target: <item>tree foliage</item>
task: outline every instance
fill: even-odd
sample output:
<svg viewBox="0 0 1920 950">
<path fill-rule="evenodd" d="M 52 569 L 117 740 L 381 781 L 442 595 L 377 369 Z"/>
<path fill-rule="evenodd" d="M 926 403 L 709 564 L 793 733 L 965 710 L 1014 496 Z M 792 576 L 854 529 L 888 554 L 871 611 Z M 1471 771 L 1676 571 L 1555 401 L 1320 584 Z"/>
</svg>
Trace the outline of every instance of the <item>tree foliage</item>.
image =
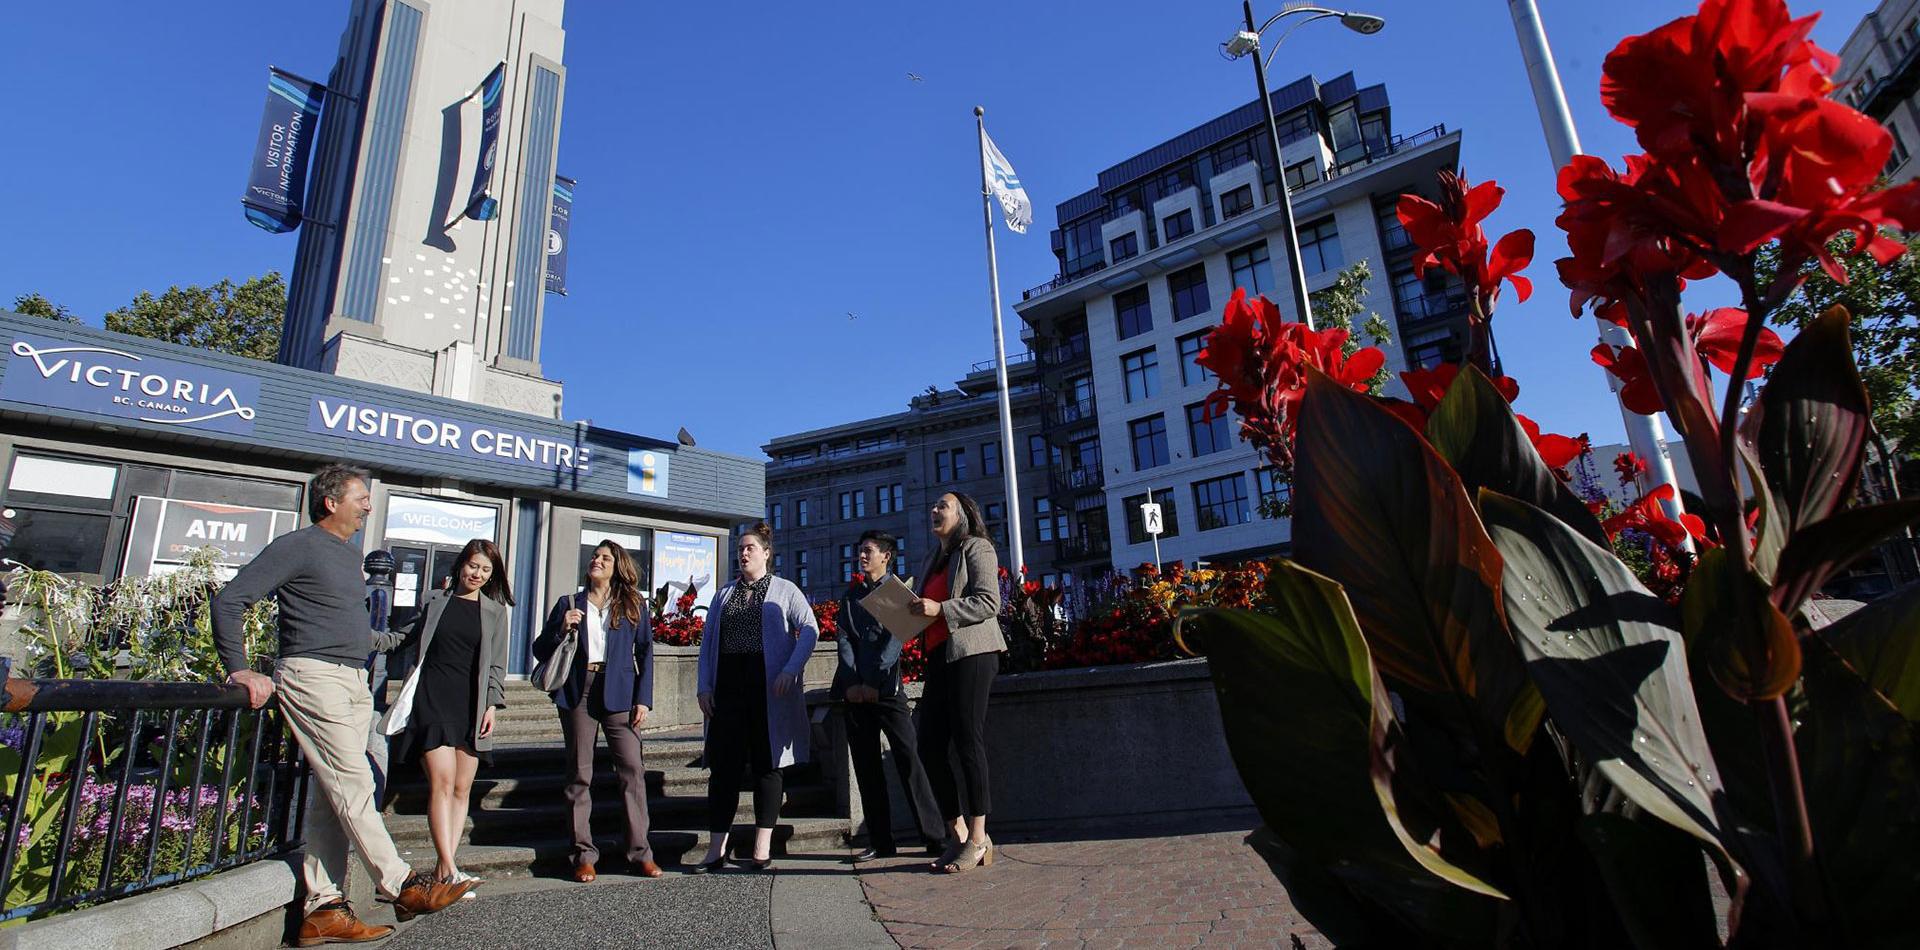
<svg viewBox="0 0 1920 950">
<path fill-rule="evenodd" d="M 1350 334 L 1343 347 L 1344 354 L 1351 356 L 1365 345 L 1382 346 L 1392 343 L 1388 325 L 1380 315 L 1367 307 L 1368 283 L 1372 277 L 1369 263 L 1363 258 L 1340 271 L 1331 286 L 1310 294 L 1313 321 L 1317 329 L 1341 328 Z M 1384 365 L 1370 382 L 1370 393 L 1380 395 L 1390 373 Z"/>
<path fill-rule="evenodd" d="M 1828 246 L 1847 273 L 1847 283 L 1837 282 L 1814 261 L 1802 265 L 1806 278 L 1797 291 L 1771 315 L 1773 324 L 1804 329 L 1831 306 L 1843 305 L 1851 316 L 1850 334 L 1860 374 L 1872 403 L 1874 425 L 1885 438 L 1898 446 L 1896 455 L 1906 458 L 1920 457 L 1920 395 L 1914 387 L 1920 376 L 1920 257 L 1920 234 L 1906 239 L 1907 252 L 1883 267 L 1868 255 L 1844 255 L 1854 242 L 1851 234 L 1835 238 Z M 1763 247 L 1754 264 L 1761 280 L 1770 280 L 1780 267 L 1780 249 L 1777 244 Z"/>
<path fill-rule="evenodd" d="M 67 307 L 55 304 L 42 294 L 35 292 L 15 296 L 12 309 L 19 314 L 70 323 L 80 322 Z"/>
<path fill-rule="evenodd" d="M 277 355 L 287 299 L 286 284 L 278 271 L 237 284 L 226 278 L 209 287 L 175 285 L 158 296 L 143 290 L 130 304 L 105 314 L 105 327 L 110 330 L 271 362 Z"/>
</svg>

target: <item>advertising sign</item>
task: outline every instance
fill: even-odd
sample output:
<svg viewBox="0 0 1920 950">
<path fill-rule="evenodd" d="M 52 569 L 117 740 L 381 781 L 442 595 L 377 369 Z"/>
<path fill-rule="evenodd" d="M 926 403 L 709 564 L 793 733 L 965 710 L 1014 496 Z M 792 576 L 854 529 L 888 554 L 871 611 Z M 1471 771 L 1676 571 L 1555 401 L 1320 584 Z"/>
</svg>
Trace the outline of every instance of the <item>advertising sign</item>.
<svg viewBox="0 0 1920 950">
<path fill-rule="evenodd" d="M 134 354 L 105 347 L 88 346 L 22 333 L 11 342 L 4 379 L 0 379 L 0 400 L 85 411 L 163 425 L 189 427 L 243 435 L 252 434 L 261 385 L 257 378 L 227 371 Z"/>
<path fill-rule="evenodd" d="M 717 563 L 717 539 L 710 536 L 656 530 L 654 537 L 654 568 L 652 576 L 655 583 L 669 587 L 666 606 L 671 611 L 675 599 L 685 592 L 690 582 L 701 591 L 712 591 Z"/>
<path fill-rule="evenodd" d="M 209 548 L 226 578 L 256 557 L 273 539 L 294 529 L 298 520 L 293 512 L 246 506 L 237 506 L 139 495 L 135 500 L 124 574 L 132 577 L 167 573 L 186 565 L 196 551 Z"/>
<path fill-rule="evenodd" d="M 480 99 L 482 118 L 478 157 L 468 203 L 464 213 L 470 218 L 483 221 L 492 219 L 497 213 L 498 201 L 491 194 L 492 177 L 497 157 L 503 100 L 505 63 L 501 63 L 489 74 L 475 93 Z"/>
</svg>

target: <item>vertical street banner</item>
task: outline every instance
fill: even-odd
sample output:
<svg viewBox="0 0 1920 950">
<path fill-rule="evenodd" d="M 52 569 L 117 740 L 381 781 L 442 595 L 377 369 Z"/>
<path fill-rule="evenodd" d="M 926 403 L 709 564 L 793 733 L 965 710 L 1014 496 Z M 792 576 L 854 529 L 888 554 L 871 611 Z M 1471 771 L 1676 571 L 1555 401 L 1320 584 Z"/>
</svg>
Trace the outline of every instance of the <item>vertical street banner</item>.
<svg viewBox="0 0 1920 950">
<path fill-rule="evenodd" d="M 571 211 L 576 181 L 562 176 L 555 176 L 550 224 L 546 240 L 546 255 L 545 291 L 563 296 L 567 295 L 566 284 L 567 261 Z"/>
<path fill-rule="evenodd" d="M 243 202 L 248 221 L 274 234 L 295 230 L 301 222 L 307 171 L 326 87 L 275 68 L 270 68 L 269 89 Z"/>
<path fill-rule="evenodd" d="M 471 191 L 464 213 L 467 217 L 481 221 L 490 220 L 497 214 L 498 202 L 491 192 L 492 177 L 497 155 L 503 101 L 505 64 L 501 63 L 489 74 L 473 95 L 479 97 L 482 116 L 477 164 L 473 176 Z"/>
</svg>

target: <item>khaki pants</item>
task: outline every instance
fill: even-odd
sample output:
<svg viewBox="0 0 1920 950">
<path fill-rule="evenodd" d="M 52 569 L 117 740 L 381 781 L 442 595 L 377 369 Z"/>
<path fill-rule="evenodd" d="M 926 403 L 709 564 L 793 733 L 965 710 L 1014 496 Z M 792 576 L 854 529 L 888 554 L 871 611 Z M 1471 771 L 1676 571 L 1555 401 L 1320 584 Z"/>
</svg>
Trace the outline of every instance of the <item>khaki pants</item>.
<svg viewBox="0 0 1920 950">
<path fill-rule="evenodd" d="M 400 857 L 374 805 L 374 779 L 367 753 L 373 714 L 372 698 L 362 668 L 308 657 L 281 658 L 274 679 L 279 707 L 311 766 L 312 781 L 305 819 L 305 854 L 303 866 L 307 913 L 342 898 L 349 843 L 358 852 L 380 892 L 390 898 L 398 894 L 412 870 Z"/>
</svg>

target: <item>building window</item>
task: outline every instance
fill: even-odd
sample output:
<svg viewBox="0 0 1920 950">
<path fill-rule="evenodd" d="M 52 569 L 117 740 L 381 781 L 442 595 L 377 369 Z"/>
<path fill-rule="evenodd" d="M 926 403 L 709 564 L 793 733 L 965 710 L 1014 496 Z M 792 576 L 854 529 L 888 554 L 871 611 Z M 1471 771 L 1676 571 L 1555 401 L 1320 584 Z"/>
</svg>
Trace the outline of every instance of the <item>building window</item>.
<svg viewBox="0 0 1920 950">
<path fill-rule="evenodd" d="M 1320 180 L 1316 167 L 1315 162 L 1310 159 L 1288 167 L 1286 171 L 1286 178 L 1289 191 L 1297 191 Z"/>
<path fill-rule="evenodd" d="M 1316 131 L 1316 125 L 1311 115 L 1306 112 L 1297 112 L 1281 119 L 1278 123 L 1281 141 L 1283 146 L 1305 138 Z"/>
<path fill-rule="evenodd" d="M 776 530 L 784 529 L 783 511 L 784 507 L 782 503 L 773 503 L 770 508 L 770 517 L 771 527 Z"/>
<path fill-rule="evenodd" d="M 997 441 L 982 443 L 980 447 L 980 454 L 982 461 L 982 475 L 987 476 L 1000 474 L 1001 469 L 999 445 Z"/>
<path fill-rule="evenodd" d="M 1168 276 L 1168 285 L 1172 301 L 1173 317 L 1176 322 L 1205 313 L 1210 309 L 1210 298 L 1208 293 L 1206 268 L 1204 264 L 1198 264 Z"/>
<path fill-rule="evenodd" d="M 1884 172 L 1889 177 L 1909 158 L 1909 152 L 1897 127 L 1890 123 L 1885 126 L 1891 136 L 1892 142 L 1892 148 Z"/>
<path fill-rule="evenodd" d="M 1228 412 L 1223 411 L 1208 420 L 1205 402 L 1189 405 L 1186 410 L 1189 424 L 1191 453 L 1195 458 L 1224 450 L 1230 447 L 1232 442 L 1231 425 Z"/>
<path fill-rule="evenodd" d="M 1122 356 L 1123 379 L 1126 402 L 1132 402 L 1157 396 L 1158 385 L 1157 348 L 1150 348 Z"/>
<path fill-rule="evenodd" d="M 1327 218 L 1298 230 L 1303 266 L 1307 274 L 1312 275 L 1338 269 L 1345 265 L 1337 229 L 1332 218 Z"/>
<path fill-rule="evenodd" d="M 1135 470 L 1143 470 L 1167 464 L 1170 458 L 1167 441 L 1164 414 L 1156 414 L 1149 417 L 1131 421 L 1129 426 Z"/>
<path fill-rule="evenodd" d="M 1201 531 L 1248 523 L 1251 519 L 1243 473 L 1237 473 L 1194 483 L 1193 491 L 1199 527 Z"/>
<path fill-rule="evenodd" d="M 805 527 L 809 525 L 810 521 L 809 501 L 806 499 L 797 499 L 795 503 L 796 517 L 797 526 Z"/>
<path fill-rule="evenodd" d="M 1158 197 L 1167 197 L 1193 187 L 1192 166 L 1183 164 L 1161 173 L 1156 180 Z"/>
<path fill-rule="evenodd" d="M 1181 381 L 1183 385 L 1189 385 L 1213 379 L 1214 375 L 1204 366 L 1198 363 L 1197 357 L 1205 347 L 1207 336 L 1213 331 L 1209 329 L 1179 338 L 1177 342 L 1180 362 Z"/>
<path fill-rule="evenodd" d="M 20 454 L 7 481 L 6 510 L 0 514 L 0 527 L 5 529 L 5 538 L 0 540 L 0 556 L 37 569 L 63 574 L 104 574 L 120 466 Z"/>
<path fill-rule="evenodd" d="M 1444 326 L 1407 335 L 1403 340 L 1404 352 L 1410 369 L 1426 369 L 1441 363 L 1457 361 L 1458 348 L 1452 331 Z"/>
<path fill-rule="evenodd" d="M 948 450 L 938 450 L 935 456 L 936 481 L 942 483 L 967 479 L 967 469 L 964 447 Z"/>
<path fill-rule="evenodd" d="M 1114 295 L 1113 301 L 1116 315 L 1116 338 L 1123 340 L 1152 329 L 1152 316 L 1147 287 L 1141 286 Z"/>
<path fill-rule="evenodd" d="M 1262 467 L 1255 470 L 1259 514 L 1264 518 L 1275 518 L 1288 516 L 1291 512 L 1291 483 L 1279 470 L 1272 467 Z"/>
<path fill-rule="evenodd" d="M 1100 473 L 1102 458 L 1100 443 L 1096 437 L 1075 442 L 1072 447 L 1072 470 L 1077 473 L 1092 473 L 1088 475 L 1079 475 L 1078 478 L 1097 477 Z"/>
<path fill-rule="evenodd" d="M 904 511 L 904 486 L 900 483 L 894 483 L 889 489 L 891 496 L 892 511 L 896 513 Z"/>
<path fill-rule="evenodd" d="M 1056 509 L 1051 500 L 1045 496 L 1034 499 L 1035 526 L 1037 539 L 1042 542 L 1063 541 L 1069 538 L 1071 529 L 1069 517 L 1066 512 Z"/>
<path fill-rule="evenodd" d="M 1274 285 L 1271 274 L 1268 244 L 1264 241 L 1233 251 L 1228 257 L 1234 288 L 1246 290 L 1249 297 L 1261 294 L 1268 287 Z"/>
<path fill-rule="evenodd" d="M 1216 175 L 1254 160 L 1254 147 L 1252 138 L 1244 137 L 1215 146 L 1212 153 L 1212 164 Z"/>
<path fill-rule="evenodd" d="M 840 492 L 839 497 L 840 519 L 844 521 L 866 517 L 866 503 L 864 490 L 854 490 L 847 492 Z"/>
<path fill-rule="evenodd" d="M 1080 275 L 1105 263 L 1100 245 L 1101 218 L 1094 216 L 1062 229 L 1065 242 L 1063 276 L 1072 277 Z"/>
<path fill-rule="evenodd" d="M 1033 469 L 1039 469 L 1047 465 L 1047 443 L 1044 437 L 1040 435 L 1029 435 L 1029 466 Z"/>
<path fill-rule="evenodd" d="M 1007 545 L 1007 534 L 1005 520 L 1005 504 L 1001 502 L 987 502 L 982 505 L 983 516 L 987 522 L 986 526 L 988 534 L 995 544 L 1003 547 Z"/>
<path fill-rule="evenodd" d="M 1390 253 L 1409 249 L 1414 245 L 1399 219 L 1396 200 L 1383 202 L 1375 207 L 1380 229 L 1383 249 Z"/>
<path fill-rule="evenodd" d="M 1167 216 L 1162 223 L 1162 234 L 1163 242 L 1170 242 L 1192 234 L 1194 230 L 1193 218 L 1191 209 L 1184 209 L 1174 214 Z"/>
<path fill-rule="evenodd" d="M 1110 241 L 1110 261 L 1115 264 L 1138 254 L 1138 245 L 1137 232 L 1128 232 Z"/>
<path fill-rule="evenodd" d="M 1230 219 L 1255 209 L 1250 185 L 1243 185 L 1222 194 L 1220 198 L 1222 215 L 1223 219 Z"/>
<path fill-rule="evenodd" d="M 1143 494 L 1129 497 L 1123 500 L 1128 542 L 1134 544 L 1146 543 L 1152 538 L 1145 531 L 1141 506 L 1151 498 L 1161 506 L 1162 522 L 1161 539 L 1178 536 L 1179 532 L 1174 495 L 1170 489 L 1162 488 L 1153 491 L 1151 495 Z"/>
<path fill-rule="evenodd" d="M 797 572 L 796 584 L 804 588 L 809 584 L 809 575 L 808 552 L 801 550 L 796 553 Z"/>
<path fill-rule="evenodd" d="M 784 565 L 784 554 L 776 553 L 773 559 L 773 573 L 778 574 L 782 573 Z"/>
<path fill-rule="evenodd" d="M 845 582 L 851 582 L 855 571 L 854 546 L 850 544 L 841 544 L 840 549 L 840 567 L 841 579 Z"/>
<path fill-rule="evenodd" d="M 895 554 L 892 563 L 893 572 L 902 578 L 911 576 L 911 569 L 908 565 L 909 558 L 907 546 L 904 540 L 897 540 Z"/>
</svg>

